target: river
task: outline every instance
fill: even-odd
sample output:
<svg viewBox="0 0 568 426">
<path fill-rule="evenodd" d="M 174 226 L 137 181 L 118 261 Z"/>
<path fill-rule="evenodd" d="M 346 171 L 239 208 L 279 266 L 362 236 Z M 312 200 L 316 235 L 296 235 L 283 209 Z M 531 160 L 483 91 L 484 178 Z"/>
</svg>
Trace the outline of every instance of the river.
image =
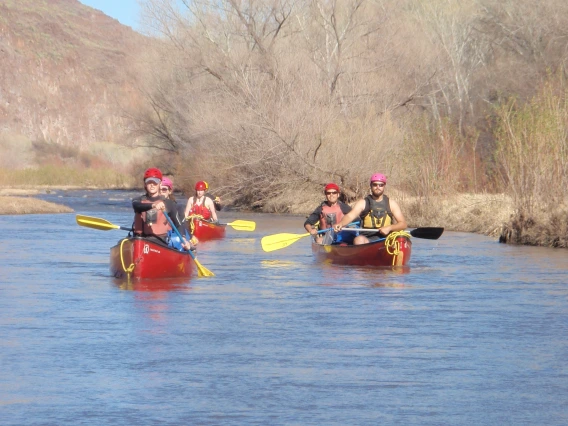
<svg viewBox="0 0 568 426">
<path fill-rule="evenodd" d="M 215 273 L 214 277 L 130 285 L 113 279 L 109 272 L 109 248 L 125 235 L 124 230 L 99 231 L 75 225 L 75 214 L 1 216 L 0 319 L 0 425 L 156 425 L 225 424 L 364 425 L 568 425 L 568 251 L 503 245 L 484 236 L 446 231 L 438 241 L 414 239 L 410 267 L 404 271 L 316 264 L 306 238 L 285 249 L 265 254 L 260 247 L 261 236 L 281 232 L 303 233 L 303 217 L 221 211 L 221 221 L 253 220 L 258 224 L 255 232 L 239 232 L 228 228 L 226 240 L 200 244 L 197 256 L 202 265 Z M 69 191 L 47 194 L 41 198 L 71 206 L 77 213 L 99 217 L 126 227 L 132 222 L 129 191 Z"/>
</svg>

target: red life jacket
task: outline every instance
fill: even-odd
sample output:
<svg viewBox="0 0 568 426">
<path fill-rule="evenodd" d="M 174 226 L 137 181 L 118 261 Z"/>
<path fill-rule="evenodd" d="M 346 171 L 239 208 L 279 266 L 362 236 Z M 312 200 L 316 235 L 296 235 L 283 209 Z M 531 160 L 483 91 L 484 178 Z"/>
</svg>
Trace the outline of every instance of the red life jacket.
<svg viewBox="0 0 568 426">
<path fill-rule="evenodd" d="M 172 230 L 172 229 L 162 210 L 152 209 L 148 211 L 140 213 L 135 213 L 134 224 L 134 233 L 138 235 L 150 236 L 152 235 L 161 236 L 166 235 L 168 231 Z M 152 201 L 146 200 L 142 200 L 142 203 L 152 203 Z"/>
<path fill-rule="evenodd" d="M 330 206 L 324 202 L 322 205 L 322 211 L 320 215 L 320 222 L 319 229 L 327 229 L 332 227 L 340 222 L 344 215 L 340 207 L 339 203 L 334 204 L 336 205 Z"/>
<path fill-rule="evenodd" d="M 205 220 L 209 220 L 211 217 L 211 213 L 209 209 L 204 205 L 205 201 L 205 197 L 206 196 L 202 197 L 202 203 L 200 204 L 196 204 L 197 200 L 197 197 L 192 197 L 194 203 L 190 212 L 191 213 L 195 215 L 201 215 L 204 219 Z"/>
</svg>

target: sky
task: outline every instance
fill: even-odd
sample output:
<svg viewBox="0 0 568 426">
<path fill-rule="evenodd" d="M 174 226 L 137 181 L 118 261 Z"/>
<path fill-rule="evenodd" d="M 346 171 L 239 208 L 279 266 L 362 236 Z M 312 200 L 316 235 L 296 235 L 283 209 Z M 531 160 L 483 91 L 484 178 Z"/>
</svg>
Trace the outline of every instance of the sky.
<svg viewBox="0 0 568 426">
<path fill-rule="evenodd" d="M 137 0 L 78 0 L 82 3 L 95 9 L 99 10 L 123 24 L 129 26 L 138 31 L 140 29 L 139 18 L 140 9 Z"/>
</svg>

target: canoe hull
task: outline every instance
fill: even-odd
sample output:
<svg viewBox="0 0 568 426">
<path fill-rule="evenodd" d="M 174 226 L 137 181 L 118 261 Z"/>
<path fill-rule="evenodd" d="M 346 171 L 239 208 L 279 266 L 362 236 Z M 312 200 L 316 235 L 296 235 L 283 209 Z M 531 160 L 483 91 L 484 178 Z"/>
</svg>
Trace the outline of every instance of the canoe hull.
<svg viewBox="0 0 568 426">
<path fill-rule="evenodd" d="M 217 239 L 221 239 L 225 237 L 226 229 L 226 225 L 219 224 L 215 224 L 207 221 L 197 219 L 193 219 L 193 230 L 192 234 L 200 241 L 205 241 Z M 191 226 L 190 229 L 191 232 Z"/>
<path fill-rule="evenodd" d="M 130 274 L 130 279 L 135 280 L 151 279 L 174 278 L 187 278 L 191 276 L 195 267 L 190 254 L 187 252 L 181 252 L 150 240 L 139 237 L 130 237 L 122 240 L 110 249 L 110 270 L 112 275 L 117 278 L 127 278 Z"/>
<path fill-rule="evenodd" d="M 384 239 L 367 244 L 359 245 L 320 245 L 312 241 L 312 252 L 319 261 L 326 263 L 348 265 L 389 266 L 406 266 L 410 260 L 412 244 L 409 237 L 399 236 L 396 240 L 395 246 L 386 247 Z"/>
</svg>

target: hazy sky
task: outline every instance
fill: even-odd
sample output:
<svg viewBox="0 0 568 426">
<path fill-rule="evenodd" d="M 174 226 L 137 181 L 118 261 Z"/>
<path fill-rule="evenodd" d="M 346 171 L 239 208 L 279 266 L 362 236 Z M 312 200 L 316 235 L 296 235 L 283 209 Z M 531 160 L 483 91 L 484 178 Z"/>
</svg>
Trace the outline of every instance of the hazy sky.
<svg viewBox="0 0 568 426">
<path fill-rule="evenodd" d="M 136 30 L 139 30 L 139 11 L 140 9 L 136 0 L 78 0 L 82 3 L 100 11 L 124 24 L 129 26 Z"/>
</svg>

